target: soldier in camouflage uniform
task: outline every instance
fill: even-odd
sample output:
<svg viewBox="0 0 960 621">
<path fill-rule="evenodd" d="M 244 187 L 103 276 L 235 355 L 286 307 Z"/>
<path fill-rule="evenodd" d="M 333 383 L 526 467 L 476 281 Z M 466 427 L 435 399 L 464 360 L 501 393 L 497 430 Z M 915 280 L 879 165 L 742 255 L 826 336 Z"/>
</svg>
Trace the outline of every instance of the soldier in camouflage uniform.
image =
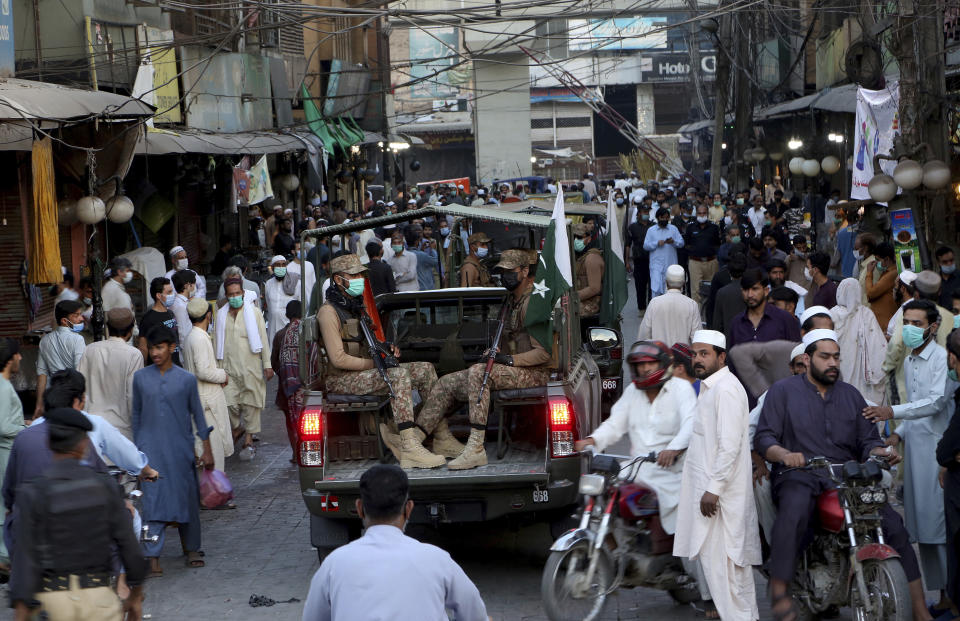
<svg viewBox="0 0 960 621">
<path fill-rule="evenodd" d="M 581 223 L 577 223 L 570 226 L 574 237 L 574 249 L 576 253 L 576 272 L 575 276 L 577 293 L 581 304 L 581 324 L 585 318 L 595 320 L 599 312 L 602 290 L 602 282 L 604 270 L 604 261 L 602 257 L 602 251 L 596 248 L 587 249 L 588 225 Z"/>
<path fill-rule="evenodd" d="M 504 252 L 495 269 L 503 270 L 501 279 L 505 288 L 510 292 L 505 303 L 509 306 L 499 350 L 496 354 L 490 377 L 478 403 L 478 397 L 485 369 L 485 362 L 475 364 L 462 371 L 446 375 L 439 380 L 427 397 L 419 417 L 417 434 L 421 439 L 432 433 L 457 402 L 467 402 L 469 406 L 470 436 L 466 446 L 447 467 L 451 469 L 468 469 L 487 464 L 484 441 L 491 391 L 502 389 L 527 388 L 546 385 L 551 373 L 551 354 L 529 335 L 523 323 L 532 290 L 533 276 L 532 270 L 537 260 L 536 251 L 513 249 Z M 443 441 L 443 450 L 448 451 L 456 448 Z M 434 432 L 434 451 L 441 452 Z"/>
<path fill-rule="evenodd" d="M 388 388 L 375 367 L 359 324 L 364 308 L 362 298 L 365 281 L 363 274 L 367 269 L 354 253 L 333 258 L 330 263 L 332 285 L 327 293 L 327 299 L 317 312 L 317 320 L 328 362 L 325 375 L 325 387 L 327 392 L 353 395 L 388 394 Z M 412 362 L 386 370 L 396 396 L 391 401 L 393 415 L 399 429 L 399 441 L 390 446 L 403 468 L 431 468 L 444 465 L 445 459 L 426 450 L 414 433 L 415 429 L 412 396 L 412 389 L 417 389 L 422 396 L 428 394 L 437 382 L 436 370 L 427 362 Z M 394 345 L 390 345 L 395 356 L 399 357 L 399 351 Z"/>
<path fill-rule="evenodd" d="M 481 260 L 488 255 L 491 240 L 485 233 L 479 232 L 469 236 L 468 241 L 470 253 L 464 261 L 460 271 L 460 285 L 464 287 L 493 287 L 489 272 Z"/>
</svg>

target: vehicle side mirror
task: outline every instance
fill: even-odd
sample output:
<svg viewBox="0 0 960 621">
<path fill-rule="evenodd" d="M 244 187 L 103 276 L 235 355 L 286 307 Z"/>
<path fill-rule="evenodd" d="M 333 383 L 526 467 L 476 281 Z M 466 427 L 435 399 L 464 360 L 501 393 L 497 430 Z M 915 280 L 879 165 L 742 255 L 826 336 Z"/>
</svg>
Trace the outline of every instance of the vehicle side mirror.
<svg viewBox="0 0 960 621">
<path fill-rule="evenodd" d="M 620 339 L 618 333 L 614 330 L 608 328 L 598 327 L 591 327 L 588 333 L 588 340 L 591 350 L 598 352 L 614 348 L 620 346 Z"/>
</svg>

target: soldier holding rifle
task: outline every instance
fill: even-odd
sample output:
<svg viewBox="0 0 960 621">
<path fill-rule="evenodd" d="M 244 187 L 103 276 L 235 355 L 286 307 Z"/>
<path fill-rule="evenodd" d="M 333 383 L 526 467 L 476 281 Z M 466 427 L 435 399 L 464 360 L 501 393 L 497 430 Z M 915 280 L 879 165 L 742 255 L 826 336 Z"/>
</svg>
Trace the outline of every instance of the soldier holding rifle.
<svg viewBox="0 0 960 621">
<path fill-rule="evenodd" d="M 447 465 L 451 469 L 469 469 L 487 464 L 484 441 L 491 391 L 501 389 L 527 388 L 546 385 L 549 379 L 551 354 L 529 335 L 524 325 L 524 321 L 533 286 L 533 271 L 537 258 L 536 252 L 523 249 L 512 249 L 503 252 L 495 269 L 502 270 L 501 281 L 509 293 L 500 320 L 503 330 L 498 329 L 499 343 L 492 343 L 483 360 L 462 371 L 446 375 L 438 381 L 426 399 L 415 432 L 421 440 L 432 432 L 434 439 L 433 450 L 440 454 L 456 458 Z M 450 412 L 455 402 L 468 402 L 471 431 L 465 449 L 450 435 L 443 417 Z"/>
<path fill-rule="evenodd" d="M 326 294 L 326 300 L 317 313 L 317 320 L 328 362 L 325 381 L 326 392 L 357 395 L 391 394 L 392 411 L 400 433 L 385 441 L 397 458 L 402 468 L 433 468 L 445 464 L 444 457 L 430 453 L 422 445 L 414 424 L 412 389 L 417 389 L 421 395 L 427 395 L 437 381 L 436 371 L 428 362 L 397 363 L 400 353 L 394 344 L 378 342 L 365 322 L 370 320 L 363 302 L 366 269 L 355 254 L 346 254 L 330 260 L 331 285 Z"/>
</svg>

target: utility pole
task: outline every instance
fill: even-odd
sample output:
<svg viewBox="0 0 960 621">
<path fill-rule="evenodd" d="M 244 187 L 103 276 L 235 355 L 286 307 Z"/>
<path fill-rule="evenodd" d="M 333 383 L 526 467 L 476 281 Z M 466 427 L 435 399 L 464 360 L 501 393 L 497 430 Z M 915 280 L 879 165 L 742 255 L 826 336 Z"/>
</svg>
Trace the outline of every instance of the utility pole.
<svg viewBox="0 0 960 621">
<path fill-rule="evenodd" d="M 909 156 L 923 144 L 929 145 L 929 150 L 917 153 L 917 157 L 947 161 L 947 144 L 944 107 L 945 93 L 943 30 L 943 11 L 939 10 L 937 0 L 904 0 L 900 5 L 903 11 L 894 21 L 890 47 L 899 64 L 900 72 L 900 94 L 899 111 L 900 137 L 895 140 L 893 154 L 898 157 Z M 941 193 L 925 194 L 906 192 L 895 200 L 903 207 L 912 208 L 922 261 L 925 267 L 932 265 L 930 245 L 939 241 L 950 242 L 954 239 L 955 224 L 947 207 L 946 195 Z M 937 222 L 936 232 L 930 224 Z"/>
<path fill-rule="evenodd" d="M 734 190 L 738 191 L 750 186 L 749 180 L 752 163 L 745 160 L 743 153 L 748 148 L 752 123 L 752 115 L 753 99 L 752 86 L 748 73 L 748 60 L 750 56 L 751 34 L 747 16 L 741 11 L 734 14 L 736 27 L 734 35 L 736 42 L 735 85 L 736 105 L 733 147 L 732 155 L 736 164 L 734 168 Z"/>
<path fill-rule="evenodd" d="M 715 194 L 721 192 L 722 162 L 722 146 L 724 135 L 724 128 L 729 88 L 729 77 L 730 61 L 727 55 L 727 45 L 730 39 L 731 15 L 725 14 L 720 17 L 719 34 L 716 41 L 717 53 L 717 64 L 714 85 L 715 90 L 714 121 L 714 129 L 710 168 L 710 194 Z"/>
<path fill-rule="evenodd" d="M 384 194 L 384 201 L 389 202 L 392 198 L 390 189 L 391 185 L 390 181 L 392 172 L 389 165 L 390 139 L 387 105 L 388 98 L 387 93 L 390 86 L 389 31 L 383 27 L 386 18 L 380 15 L 376 22 L 377 60 L 380 85 L 380 102 L 382 117 L 381 129 L 383 137 L 383 145 L 381 151 Z M 387 9 L 386 4 L 382 8 Z"/>
</svg>

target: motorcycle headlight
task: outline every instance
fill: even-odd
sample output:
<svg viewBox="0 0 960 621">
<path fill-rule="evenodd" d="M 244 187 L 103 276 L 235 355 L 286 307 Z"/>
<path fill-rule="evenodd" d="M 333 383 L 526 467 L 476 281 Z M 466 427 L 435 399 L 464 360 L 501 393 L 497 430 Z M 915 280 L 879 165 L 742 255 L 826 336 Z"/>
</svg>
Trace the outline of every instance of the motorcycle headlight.
<svg viewBox="0 0 960 621">
<path fill-rule="evenodd" d="M 874 491 L 872 497 L 873 495 L 873 503 L 878 504 L 883 504 L 887 502 L 887 495 L 885 491 L 882 490 L 878 491 Z"/>
<path fill-rule="evenodd" d="M 873 502 L 873 491 L 867 490 L 860 493 L 860 501 L 863 503 L 869 504 Z"/>
<path fill-rule="evenodd" d="M 580 477 L 579 486 L 579 493 L 585 495 L 595 496 L 599 495 L 603 492 L 605 480 L 603 476 L 598 474 L 585 474 Z"/>
</svg>

